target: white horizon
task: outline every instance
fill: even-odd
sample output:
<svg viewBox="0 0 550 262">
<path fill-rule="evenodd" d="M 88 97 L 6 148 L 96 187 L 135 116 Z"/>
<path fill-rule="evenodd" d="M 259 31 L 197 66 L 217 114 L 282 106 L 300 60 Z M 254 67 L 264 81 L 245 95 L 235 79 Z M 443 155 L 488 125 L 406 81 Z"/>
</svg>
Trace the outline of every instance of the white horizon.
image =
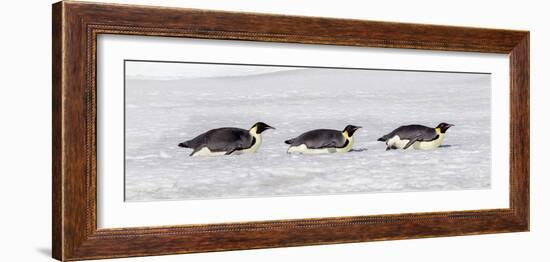
<svg viewBox="0 0 550 262">
<path fill-rule="evenodd" d="M 204 78 L 229 77 L 236 77 L 249 76 L 296 70 L 301 68 L 278 66 L 244 65 L 213 64 L 166 62 L 140 61 L 126 61 L 126 77 L 134 79 L 181 79 Z"/>
</svg>

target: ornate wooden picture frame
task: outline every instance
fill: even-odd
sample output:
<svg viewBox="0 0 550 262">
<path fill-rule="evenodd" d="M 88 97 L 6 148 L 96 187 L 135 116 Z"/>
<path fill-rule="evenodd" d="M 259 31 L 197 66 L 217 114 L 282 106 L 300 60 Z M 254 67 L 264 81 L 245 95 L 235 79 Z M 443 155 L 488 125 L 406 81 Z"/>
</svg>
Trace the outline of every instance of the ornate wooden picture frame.
<svg viewBox="0 0 550 262">
<path fill-rule="evenodd" d="M 104 4 L 66 1 L 53 4 L 53 84 L 53 127 L 53 231 L 52 235 L 53 257 L 62 261 L 107 258 L 278 247 L 464 235 L 529 231 L 529 31 L 520 31 L 336 19 L 212 11 L 186 9 Z M 151 36 L 333 45 L 509 54 L 510 63 L 510 133 L 509 208 L 468 211 L 420 213 L 283 220 L 252 222 L 107 229 L 97 229 L 96 93 L 97 39 L 100 34 Z"/>
</svg>

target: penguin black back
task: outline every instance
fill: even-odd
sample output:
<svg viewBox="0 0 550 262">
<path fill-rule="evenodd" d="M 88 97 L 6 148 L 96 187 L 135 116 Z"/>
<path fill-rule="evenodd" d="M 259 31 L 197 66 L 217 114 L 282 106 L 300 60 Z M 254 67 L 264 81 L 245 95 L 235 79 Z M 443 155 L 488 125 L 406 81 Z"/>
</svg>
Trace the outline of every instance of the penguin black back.
<svg viewBox="0 0 550 262">
<path fill-rule="evenodd" d="M 440 146 L 444 138 L 446 132 L 453 124 L 440 123 L 437 127 L 433 128 L 421 125 L 410 125 L 402 126 L 379 138 L 378 141 L 386 142 L 386 150 L 402 148 L 400 149 L 407 149 L 411 146 L 416 149 L 429 150 L 437 148 Z"/>
<path fill-rule="evenodd" d="M 248 130 L 243 129 L 239 128 L 227 127 L 210 130 L 192 139 L 179 144 L 180 147 L 189 148 L 198 148 L 208 144 L 211 149 L 215 150 L 219 149 L 220 151 L 224 149 L 224 145 L 228 143 L 232 143 L 238 141 L 246 142 L 251 139 L 251 137 Z"/>
<path fill-rule="evenodd" d="M 432 136 L 435 134 L 435 130 L 436 129 L 421 125 L 413 124 L 414 125 L 409 125 L 401 126 L 398 128 L 389 133 L 379 138 L 378 141 L 384 142 L 389 139 L 395 136 L 395 135 L 399 135 L 400 138 L 405 139 L 410 139 L 419 135 L 422 134 L 426 136 Z"/>
<path fill-rule="evenodd" d="M 316 149 L 330 147 L 341 147 L 346 145 L 347 139 L 351 137 L 361 127 L 352 125 L 348 125 L 341 131 L 329 129 L 319 129 L 313 130 L 306 132 L 295 138 L 291 139 L 285 141 L 286 144 L 293 146 L 298 146 L 304 144 L 311 149 Z"/>
<path fill-rule="evenodd" d="M 304 133 L 297 137 L 292 139 L 286 140 L 285 143 L 290 145 L 295 146 L 302 144 L 305 142 L 308 143 L 308 148 L 320 148 L 325 146 L 326 141 L 334 141 L 343 142 L 344 140 L 343 136 L 341 131 L 326 129 L 316 129 Z M 320 141 L 316 144 L 315 141 Z"/>
<path fill-rule="evenodd" d="M 226 154 L 233 154 L 234 152 L 243 153 L 256 151 L 261 143 L 261 133 L 268 129 L 274 129 L 274 128 L 262 122 L 257 122 L 248 130 L 232 127 L 224 127 L 210 130 L 190 140 L 178 144 L 179 147 L 189 148 L 193 148 L 192 156 L 196 155 L 197 152 L 199 155 Z"/>
</svg>

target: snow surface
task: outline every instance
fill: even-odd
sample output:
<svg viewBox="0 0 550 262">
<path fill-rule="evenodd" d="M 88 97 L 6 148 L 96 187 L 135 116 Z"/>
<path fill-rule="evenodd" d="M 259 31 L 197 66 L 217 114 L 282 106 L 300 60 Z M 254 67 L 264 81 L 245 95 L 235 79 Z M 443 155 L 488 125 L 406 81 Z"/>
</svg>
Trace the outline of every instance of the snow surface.
<svg viewBox="0 0 550 262">
<path fill-rule="evenodd" d="M 490 124 L 490 74 L 479 74 L 307 68 L 251 75 L 181 79 L 177 80 L 139 79 L 126 77 L 126 154 L 125 195 L 126 201 L 140 201 L 227 198 L 361 193 L 456 190 L 489 188 L 491 179 Z M 257 153 L 234 156 L 208 157 L 189 157 L 191 150 L 177 147 L 178 143 L 192 138 L 210 129 L 228 126 L 247 128 L 261 120 L 278 129 L 263 132 L 263 143 Z M 320 128 L 342 129 L 348 124 L 364 126 L 355 135 L 354 151 L 343 154 L 315 155 L 289 155 L 284 140 L 295 137 L 308 130 Z M 456 124 L 448 132 L 442 146 L 435 151 L 401 150 L 385 151 L 385 144 L 375 140 L 401 125 L 414 123 L 435 126 L 440 122 Z"/>
</svg>

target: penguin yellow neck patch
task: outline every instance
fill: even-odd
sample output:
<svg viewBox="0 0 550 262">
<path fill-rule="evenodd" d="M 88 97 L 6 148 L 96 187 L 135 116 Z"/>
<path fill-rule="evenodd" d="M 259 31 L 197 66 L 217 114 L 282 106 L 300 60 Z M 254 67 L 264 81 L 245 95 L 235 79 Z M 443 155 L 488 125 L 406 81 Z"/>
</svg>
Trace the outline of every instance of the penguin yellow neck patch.
<svg viewBox="0 0 550 262">
<path fill-rule="evenodd" d="M 349 139 L 349 136 L 348 131 L 344 131 L 343 134 L 344 138 Z"/>
<path fill-rule="evenodd" d="M 441 135 L 441 129 L 440 128 L 436 128 L 435 130 L 438 135 Z"/>
<path fill-rule="evenodd" d="M 253 127 L 249 132 L 254 136 L 255 135 L 257 135 L 257 127 Z"/>
</svg>

